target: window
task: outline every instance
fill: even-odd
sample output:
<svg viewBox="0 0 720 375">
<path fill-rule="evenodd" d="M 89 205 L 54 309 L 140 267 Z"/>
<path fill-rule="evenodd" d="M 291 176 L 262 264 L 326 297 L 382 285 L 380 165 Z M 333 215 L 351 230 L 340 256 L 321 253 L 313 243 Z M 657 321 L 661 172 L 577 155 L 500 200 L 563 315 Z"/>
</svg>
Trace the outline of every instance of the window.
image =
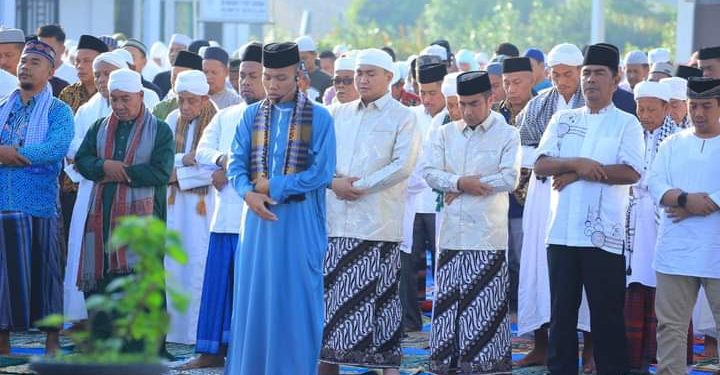
<svg viewBox="0 0 720 375">
<path fill-rule="evenodd" d="M 32 34 L 39 26 L 47 24 L 55 24 L 59 22 L 59 0 L 18 0 L 16 4 L 16 24 L 20 29 L 25 30 L 26 34 Z"/>
</svg>

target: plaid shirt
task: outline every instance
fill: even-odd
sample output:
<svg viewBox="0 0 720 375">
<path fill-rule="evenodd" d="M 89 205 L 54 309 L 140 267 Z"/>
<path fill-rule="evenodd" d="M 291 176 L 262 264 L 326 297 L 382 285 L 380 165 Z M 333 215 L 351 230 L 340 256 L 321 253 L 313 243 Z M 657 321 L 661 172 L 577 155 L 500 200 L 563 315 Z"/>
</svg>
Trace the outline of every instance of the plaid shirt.
<svg viewBox="0 0 720 375">
<path fill-rule="evenodd" d="M 421 104 L 421 98 L 417 95 L 403 90 L 400 97 L 399 102 L 405 106 L 410 107 L 416 106 L 420 104 Z"/>
</svg>

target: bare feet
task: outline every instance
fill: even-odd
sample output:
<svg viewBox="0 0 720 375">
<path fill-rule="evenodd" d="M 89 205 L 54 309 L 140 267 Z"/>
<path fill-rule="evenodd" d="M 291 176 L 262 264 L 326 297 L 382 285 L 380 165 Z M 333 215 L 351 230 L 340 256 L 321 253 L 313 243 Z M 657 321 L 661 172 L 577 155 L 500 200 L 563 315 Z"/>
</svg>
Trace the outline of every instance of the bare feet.
<svg viewBox="0 0 720 375">
<path fill-rule="evenodd" d="M 582 357 L 582 364 L 583 368 L 582 373 L 585 374 L 596 374 L 596 369 L 593 354 L 593 343 L 591 334 L 587 332 L 583 332 L 584 342 Z"/>
<path fill-rule="evenodd" d="M 524 357 L 513 364 L 516 367 L 521 368 L 535 366 L 542 366 L 546 365 L 546 359 L 548 340 L 548 334 L 547 330 L 542 328 L 534 331 L 535 343 L 533 350 Z"/>
<path fill-rule="evenodd" d="M 46 342 L 45 346 L 46 356 L 54 356 L 60 351 L 59 332 L 55 331 L 56 332 L 47 332 Z"/>
<path fill-rule="evenodd" d="M 186 370 L 190 369 L 211 368 L 220 367 L 224 367 L 225 363 L 225 358 L 221 355 L 202 354 L 191 361 L 182 366 L 180 369 Z"/>
<path fill-rule="evenodd" d="M 10 354 L 10 338 L 9 331 L 0 331 L 0 355 L 6 355 Z"/>
<path fill-rule="evenodd" d="M 702 355 L 708 358 L 718 358 L 718 343 L 717 339 L 707 335 L 705 335 L 704 340 L 704 350 Z"/>
</svg>

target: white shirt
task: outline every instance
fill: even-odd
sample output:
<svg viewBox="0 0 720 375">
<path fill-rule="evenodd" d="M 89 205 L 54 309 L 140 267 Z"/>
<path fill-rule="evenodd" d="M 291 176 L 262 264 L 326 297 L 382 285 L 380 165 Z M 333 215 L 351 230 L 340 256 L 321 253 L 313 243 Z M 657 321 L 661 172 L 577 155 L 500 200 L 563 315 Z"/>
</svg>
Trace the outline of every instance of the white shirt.
<svg viewBox="0 0 720 375">
<path fill-rule="evenodd" d="M 433 192 L 432 188 L 427 184 L 422 176 L 422 166 L 424 159 L 422 151 L 428 142 L 433 131 L 433 117 L 428 114 L 423 105 L 421 105 L 409 108 L 416 114 L 417 123 L 417 127 L 420 132 L 421 138 L 421 152 L 419 153 L 416 166 L 409 180 L 408 189 L 410 193 L 416 194 L 414 208 L 416 213 L 435 214 L 437 193 Z"/>
<path fill-rule="evenodd" d="M 611 104 L 596 114 L 591 114 L 588 107 L 558 112 L 551 119 L 538 147 L 537 154 L 543 156 L 566 158 L 580 157 L 592 159 L 604 165 L 626 164 L 642 175 L 644 147 L 643 130 L 636 117 L 620 110 Z M 575 247 L 596 247 L 615 254 L 621 254 L 625 237 L 626 212 L 629 199 L 629 185 L 611 185 L 580 180 L 567 186 L 560 192 L 552 190 L 550 226 L 547 243 Z"/>
<path fill-rule="evenodd" d="M 461 120 L 444 125 L 440 128 L 427 151 L 427 163 L 423 169 L 423 175 L 431 187 L 446 192 L 458 193 L 458 181 L 460 177 L 480 175 L 480 181 L 490 185 L 494 188 L 493 194 L 486 196 L 476 196 L 464 193 L 449 205 L 445 205 L 442 212 L 439 245 L 441 249 L 458 250 L 506 250 L 508 246 L 508 225 L 509 193 L 515 189 L 519 181 L 521 154 L 519 133 L 517 129 L 507 124 L 501 115 L 491 111 L 487 119 L 473 129 L 469 127 Z"/>
<path fill-rule="evenodd" d="M 648 185 L 652 196 L 658 206 L 665 193 L 672 189 L 678 189 L 690 193 L 708 193 L 715 204 L 720 204 L 720 166 L 717 161 L 720 160 L 720 136 L 704 139 L 697 137 L 692 129 L 686 129 L 666 139 L 661 145 L 654 161 L 648 180 Z M 720 211 L 707 216 L 693 216 L 675 224 L 665 214 L 661 215 L 655 254 L 654 267 L 656 271 L 664 274 L 711 278 L 720 279 Z"/>
<path fill-rule="evenodd" d="M 239 95 L 232 90 L 225 89 L 221 91 L 209 96 L 218 109 L 223 109 L 240 103 L 241 99 Z"/>
<path fill-rule="evenodd" d="M 2 69 L 0 69 L 0 98 L 7 96 L 13 92 L 18 86 L 18 81 L 16 77 Z"/>
<path fill-rule="evenodd" d="M 55 71 L 55 76 L 62 79 L 66 81 L 70 84 L 73 84 L 79 81 L 76 68 L 63 62 Z"/>
<path fill-rule="evenodd" d="M 163 71 L 163 69 L 156 64 L 152 59 L 148 59 L 147 63 L 143 69 L 141 73 L 144 79 L 148 81 L 152 82 L 157 74 Z"/>
<path fill-rule="evenodd" d="M 402 221 L 405 204 L 408 177 L 413 170 L 420 145 L 420 134 L 416 127 L 416 118 L 412 111 L 395 100 L 389 92 L 374 102 L 364 105 L 360 99 L 335 107 L 334 113 L 337 150 L 336 175 L 361 178 L 354 183 L 354 187 L 366 193 L 356 201 L 339 200 L 332 191 L 328 189 L 327 198 L 329 237 L 344 237 L 375 241 L 402 242 Z"/>
<path fill-rule="evenodd" d="M 237 105 L 231 106 L 218 112 L 204 130 L 196 151 L 196 161 L 202 165 L 215 165 L 221 156 L 229 156 L 237 125 L 238 125 L 247 106 L 244 102 Z M 228 185 L 220 191 L 216 191 L 216 203 L 210 230 L 216 233 L 239 233 L 242 224 L 241 219 L 244 206 L 244 202 L 233 187 Z"/>
</svg>

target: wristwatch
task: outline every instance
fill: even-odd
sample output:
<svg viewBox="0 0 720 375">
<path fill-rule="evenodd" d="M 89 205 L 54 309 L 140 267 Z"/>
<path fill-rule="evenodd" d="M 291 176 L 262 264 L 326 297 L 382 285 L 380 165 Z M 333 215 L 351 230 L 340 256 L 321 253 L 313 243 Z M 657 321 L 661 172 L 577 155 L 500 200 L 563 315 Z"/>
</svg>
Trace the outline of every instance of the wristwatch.
<svg viewBox="0 0 720 375">
<path fill-rule="evenodd" d="M 684 209 L 687 203 L 688 193 L 684 192 L 682 192 L 678 197 L 677 202 L 678 206 Z"/>
</svg>

